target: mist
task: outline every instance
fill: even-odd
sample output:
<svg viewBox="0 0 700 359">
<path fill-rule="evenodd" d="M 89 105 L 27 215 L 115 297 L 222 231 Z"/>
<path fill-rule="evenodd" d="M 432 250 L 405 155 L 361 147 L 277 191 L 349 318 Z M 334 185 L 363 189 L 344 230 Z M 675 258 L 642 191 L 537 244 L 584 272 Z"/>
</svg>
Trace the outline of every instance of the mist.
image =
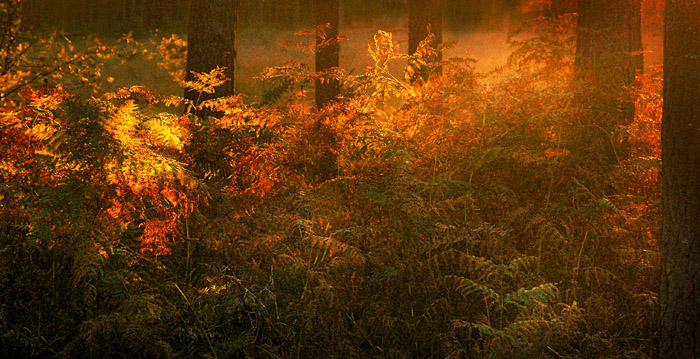
<svg viewBox="0 0 700 359">
<path fill-rule="evenodd" d="M 0 0 L 0 358 L 337 358 L 360 359 L 451 358 L 658 358 L 665 342 L 679 341 L 678 349 L 697 348 L 698 326 L 662 336 L 658 324 L 675 330 L 686 313 L 697 313 L 697 259 L 684 228 L 700 233 L 695 216 L 700 210 L 700 149 L 694 132 L 700 93 L 700 64 L 694 60 L 700 48 L 700 4 L 687 0 L 671 3 L 666 31 L 661 0 L 229 0 Z M 677 315 L 663 315 L 664 296 L 671 296 Z M 688 297 L 658 288 L 691 289 Z M 682 223 L 675 233 L 666 224 Z"/>
</svg>

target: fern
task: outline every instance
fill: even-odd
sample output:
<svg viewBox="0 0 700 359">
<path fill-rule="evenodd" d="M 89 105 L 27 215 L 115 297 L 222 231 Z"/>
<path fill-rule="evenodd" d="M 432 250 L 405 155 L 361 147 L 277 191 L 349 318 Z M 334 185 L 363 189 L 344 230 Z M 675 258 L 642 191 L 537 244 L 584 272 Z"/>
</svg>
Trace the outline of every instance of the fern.
<svg viewBox="0 0 700 359">
<path fill-rule="evenodd" d="M 183 83 L 186 89 L 199 93 L 213 94 L 216 88 L 220 86 L 227 81 L 229 81 L 224 74 L 225 68 L 216 67 L 208 73 L 201 73 L 193 72 L 195 79 L 194 81 L 187 81 Z"/>
</svg>

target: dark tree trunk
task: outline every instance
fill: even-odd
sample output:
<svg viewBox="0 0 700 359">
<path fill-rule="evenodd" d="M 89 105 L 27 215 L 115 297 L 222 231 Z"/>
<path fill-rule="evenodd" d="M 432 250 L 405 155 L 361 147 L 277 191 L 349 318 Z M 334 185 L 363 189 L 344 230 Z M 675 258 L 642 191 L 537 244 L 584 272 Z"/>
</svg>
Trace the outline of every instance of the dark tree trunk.
<svg viewBox="0 0 700 359">
<path fill-rule="evenodd" d="M 338 37 L 339 33 L 339 0 L 314 0 L 314 10 L 317 33 L 316 38 L 316 53 L 315 59 L 316 71 L 319 76 L 315 83 L 315 99 L 317 108 L 321 109 L 337 100 L 340 90 L 340 85 L 338 80 L 332 76 L 323 76 L 339 66 L 339 58 L 340 46 Z M 333 118 L 322 113 L 311 132 L 311 136 L 313 143 L 312 147 L 318 151 L 311 161 L 312 172 L 311 177 L 319 181 L 324 181 L 335 177 L 338 171 L 336 150 L 337 144 L 337 135 L 328 124 Z"/>
<path fill-rule="evenodd" d="M 315 0 L 315 23 L 317 28 L 316 43 L 315 64 L 316 72 L 320 74 L 315 84 L 315 98 L 317 107 L 322 108 L 336 100 L 339 94 L 340 85 L 336 78 L 329 77 L 324 77 L 322 73 L 327 73 L 333 69 L 339 67 L 339 63 L 340 45 L 338 40 L 339 28 L 339 0 Z"/>
<path fill-rule="evenodd" d="M 152 0 L 144 2 L 147 7 L 143 12 L 142 16 L 146 17 L 143 19 L 145 26 L 152 28 L 158 28 L 163 26 L 163 20 L 164 16 L 163 12 L 164 8 L 164 0 Z"/>
<path fill-rule="evenodd" d="M 661 271 L 659 330 L 659 359 L 700 358 L 700 3 L 696 0 L 667 0 L 666 6 L 664 58 L 664 102 L 662 127 L 663 225 L 662 239 L 660 245 L 662 266 Z"/>
<path fill-rule="evenodd" d="M 436 49 L 442 44 L 443 16 L 444 0 L 409 0 L 408 4 L 409 22 L 408 20 L 409 34 L 409 46 L 408 51 L 410 55 L 415 55 L 420 43 L 423 41 L 432 33 L 434 37 L 430 45 Z M 419 64 L 408 64 L 419 75 L 426 81 L 429 77 L 429 69 L 423 68 L 416 68 Z M 440 62 L 442 59 L 442 53 L 438 51 L 436 56 L 422 59 L 426 62 Z M 416 79 L 418 78 L 409 73 L 409 77 Z M 438 66 L 435 71 L 440 72 L 441 68 Z"/>
<path fill-rule="evenodd" d="M 587 0 L 579 2 L 579 11 L 577 33 L 577 45 L 575 61 L 577 81 L 584 83 L 584 87 L 609 95 L 609 99 L 619 99 L 620 91 L 635 83 L 636 72 L 643 70 L 643 63 L 641 29 L 641 9 L 640 0 Z M 625 121 L 633 121 L 634 113 L 634 104 L 631 99 L 622 102 L 620 108 Z"/>
<path fill-rule="evenodd" d="M 225 74 L 229 80 L 217 88 L 214 94 L 200 94 L 195 91 L 185 90 L 185 98 L 196 103 L 209 99 L 229 96 L 234 94 L 234 74 L 236 53 L 235 48 L 235 33 L 237 21 L 238 0 L 191 0 L 191 5 L 188 35 L 186 70 L 186 81 L 192 81 L 196 80 L 192 72 L 209 72 L 217 67 L 226 68 Z"/>
</svg>

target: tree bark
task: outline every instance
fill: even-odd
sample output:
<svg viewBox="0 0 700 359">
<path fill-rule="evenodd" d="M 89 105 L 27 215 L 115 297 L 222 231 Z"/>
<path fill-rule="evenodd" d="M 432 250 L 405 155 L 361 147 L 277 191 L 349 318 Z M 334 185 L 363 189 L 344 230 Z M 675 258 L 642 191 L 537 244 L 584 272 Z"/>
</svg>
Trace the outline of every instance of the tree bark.
<svg viewBox="0 0 700 359">
<path fill-rule="evenodd" d="M 168 9 L 164 5 L 164 0 L 151 0 L 149 1 L 145 1 L 146 8 L 142 15 L 144 17 L 143 21 L 145 25 L 150 28 L 159 28 L 163 26 L 164 12 L 163 14 L 164 9 Z M 142 2 L 145 0 L 141 0 Z"/>
<path fill-rule="evenodd" d="M 603 94 L 607 94 L 612 101 L 618 100 L 622 91 L 635 83 L 636 72 L 643 70 L 643 63 L 641 29 L 641 7 L 640 0 L 588 0 L 579 2 L 579 8 L 577 32 L 577 45 L 575 58 L 576 76 L 577 81 L 583 84 L 582 88 L 588 88 Z M 630 99 L 623 102 L 620 107 L 624 120 L 630 122 L 634 117 L 634 102 Z"/>
<path fill-rule="evenodd" d="M 210 99 L 234 95 L 234 76 L 236 52 L 235 47 L 235 34 L 237 22 L 237 16 L 238 0 L 191 0 L 190 18 L 189 23 L 186 68 L 186 81 L 194 81 L 195 77 L 191 72 L 209 72 L 217 67 L 225 68 L 225 74 L 229 80 L 222 85 L 217 87 L 214 94 L 199 93 L 191 90 L 185 90 L 185 98 L 196 103 Z"/>
<path fill-rule="evenodd" d="M 338 39 L 339 31 L 339 0 L 315 0 L 315 23 L 317 28 L 317 32 L 315 46 L 315 64 L 316 72 L 320 75 L 315 84 L 315 99 L 317 108 L 322 108 L 335 101 L 339 95 L 340 87 L 338 80 L 329 76 L 323 76 L 323 74 L 339 67 L 340 44 Z"/>
<path fill-rule="evenodd" d="M 700 3 L 696 0 L 667 0 L 666 6 L 664 58 L 664 102 L 662 128 L 663 228 L 660 246 L 661 254 L 661 275 L 659 329 L 659 359 L 700 358 Z"/>
<path fill-rule="evenodd" d="M 444 0 L 409 0 L 408 4 L 409 22 L 408 20 L 409 34 L 409 46 L 408 51 L 410 55 L 415 55 L 420 43 L 423 41 L 432 33 L 434 37 L 430 45 L 436 49 L 442 44 L 443 16 Z M 413 69 L 426 81 L 430 76 L 429 69 L 413 64 L 408 65 L 417 68 Z M 442 59 L 442 55 L 439 50 L 434 57 L 423 58 L 426 63 L 434 62 L 440 62 Z M 439 66 L 435 70 L 441 73 L 441 67 Z M 408 75 L 417 80 L 417 76 Z"/>
</svg>

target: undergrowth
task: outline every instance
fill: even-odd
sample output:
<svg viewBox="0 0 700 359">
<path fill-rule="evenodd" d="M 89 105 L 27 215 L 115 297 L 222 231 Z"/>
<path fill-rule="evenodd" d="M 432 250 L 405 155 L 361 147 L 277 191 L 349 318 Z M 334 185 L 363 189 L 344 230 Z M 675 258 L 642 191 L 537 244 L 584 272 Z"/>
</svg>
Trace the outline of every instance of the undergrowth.
<svg viewBox="0 0 700 359">
<path fill-rule="evenodd" d="M 614 110 L 576 101 L 576 88 L 570 84 L 571 64 L 566 39 L 545 37 L 519 42 L 511 65 L 488 74 L 476 73 L 472 59 L 450 59 L 443 64 L 444 75 L 416 85 L 390 71 L 390 63 L 408 60 L 397 52 L 390 33 L 379 32 L 369 47 L 374 64 L 362 75 L 335 73 L 343 84 L 343 97 L 337 105 L 316 111 L 309 108 L 304 87 L 316 76 L 301 64 L 271 68 L 261 77 L 275 85 L 261 103 L 245 104 L 239 96 L 193 104 L 137 86 L 84 99 L 56 86 L 26 87 L 5 98 L 0 115 L 0 211 L 0 354 L 5 357 L 426 358 L 652 358 L 658 258 L 660 75 L 641 76 L 636 95 L 637 116 L 632 124 L 602 127 L 599 123 L 613 120 Z M 220 72 L 214 71 L 185 86 L 213 92 Z M 217 117 L 200 117 L 198 113 L 217 113 Z"/>
</svg>

